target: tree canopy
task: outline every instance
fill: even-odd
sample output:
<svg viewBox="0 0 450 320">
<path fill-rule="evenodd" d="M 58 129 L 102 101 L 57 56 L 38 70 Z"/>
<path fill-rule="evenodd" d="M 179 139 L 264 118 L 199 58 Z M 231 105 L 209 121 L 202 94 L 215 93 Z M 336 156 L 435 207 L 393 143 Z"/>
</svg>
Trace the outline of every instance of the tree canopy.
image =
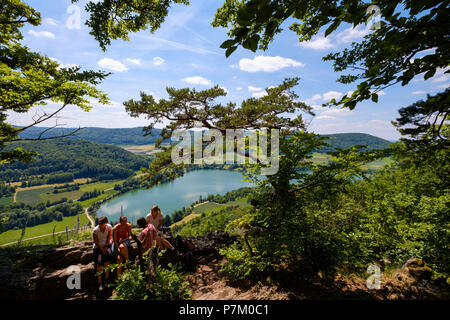
<svg viewBox="0 0 450 320">
<path fill-rule="evenodd" d="M 0 5 L 0 121 L 0 164 L 13 162 L 17 160 L 30 161 L 36 153 L 32 151 L 25 151 L 19 148 L 9 151 L 3 151 L 4 147 L 10 142 L 22 140 L 17 134 L 27 129 L 50 119 L 56 119 L 55 127 L 60 125 L 57 121 L 58 113 L 69 105 L 75 105 L 85 111 L 89 111 L 91 104 L 90 98 L 104 104 L 108 102 L 107 95 L 95 87 L 109 74 L 101 71 L 80 71 L 80 67 L 63 68 L 55 61 L 43 54 L 34 52 L 19 42 L 23 39 L 20 29 L 27 23 L 35 26 L 40 24 L 40 14 L 19 0 L 5 0 Z M 30 124 L 20 128 L 15 127 L 7 122 L 7 112 L 27 113 L 32 109 L 36 111 Z M 50 103 L 59 105 L 56 111 L 37 110 L 37 107 L 44 107 Z M 41 139 L 41 135 L 37 139 Z"/>
</svg>

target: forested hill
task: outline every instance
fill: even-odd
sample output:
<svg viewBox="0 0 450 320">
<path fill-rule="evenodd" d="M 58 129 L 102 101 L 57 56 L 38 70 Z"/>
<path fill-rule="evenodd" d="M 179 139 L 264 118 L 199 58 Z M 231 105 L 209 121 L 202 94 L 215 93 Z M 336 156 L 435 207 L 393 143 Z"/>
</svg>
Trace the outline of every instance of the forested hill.
<svg viewBox="0 0 450 320">
<path fill-rule="evenodd" d="M 151 135 L 143 136 L 143 127 L 127 128 L 116 128 L 112 129 L 104 128 L 89 127 L 84 128 L 77 132 L 75 137 L 96 142 L 117 145 L 135 145 L 154 144 L 162 129 L 153 129 Z M 323 136 L 332 137 L 336 139 L 330 139 L 326 142 L 332 147 L 323 148 L 320 152 L 327 152 L 337 148 L 348 148 L 357 145 L 367 145 L 374 149 L 382 149 L 388 147 L 390 142 L 381 138 L 367 134 L 361 133 L 341 133 L 337 134 L 329 134 Z M 22 138 L 37 138 L 41 132 L 48 128 L 40 127 L 31 127 L 23 132 L 21 135 Z M 42 137 L 56 136 L 73 131 L 76 129 L 64 128 L 54 128 L 47 133 Z"/>
<path fill-rule="evenodd" d="M 125 128 L 114 128 L 112 129 L 108 128 L 86 127 L 88 128 L 83 128 L 76 133 L 72 138 L 77 138 L 102 143 L 117 145 L 139 145 L 154 144 L 155 142 L 160 136 L 161 129 L 153 129 L 151 134 L 147 136 L 143 136 L 143 127 Z M 34 139 L 38 137 L 42 132 L 49 128 L 41 127 L 31 127 L 20 134 L 20 138 Z M 59 136 L 73 132 L 77 128 L 54 128 L 43 134 L 42 138 Z"/>
<path fill-rule="evenodd" d="M 103 180 L 108 179 L 120 179 L 129 177 L 142 167 L 147 167 L 151 160 L 143 156 L 133 154 L 119 147 L 94 142 L 80 139 L 61 138 L 48 140 L 16 142 L 8 145 L 8 149 L 20 147 L 26 150 L 33 150 L 40 154 L 30 163 L 23 163 L 19 162 L 7 165 L 0 166 L 0 176 L 2 181 L 17 181 L 30 176 L 44 175 L 44 177 L 51 177 L 54 181 L 50 182 L 63 182 L 70 181 L 71 175 L 75 178 L 94 178 Z"/>
<path fill-rule="evenodd" d="M 371 149 L 383 149 L 388 147 L 392 143 L 389 141 L 369 134 L 359 133 L 341 133 L 337 134 L 328 134 L 323 136 L 331 138 L 326 141 L 331 147 L 323 147 L 319 152 L 323 153 L 327 152 L 332 151 L 336 148 L 349 148 L 356 145 L 367 145 Z"/>
</svg>

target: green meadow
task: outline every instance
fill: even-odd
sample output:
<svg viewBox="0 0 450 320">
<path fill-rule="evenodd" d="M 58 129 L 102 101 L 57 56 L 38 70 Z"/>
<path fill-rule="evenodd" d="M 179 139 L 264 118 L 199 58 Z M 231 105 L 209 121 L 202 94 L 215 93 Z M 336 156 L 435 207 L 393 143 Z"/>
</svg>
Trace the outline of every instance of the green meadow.
<svg viewBox="0 0 450 320">
<path fill-rule="evenodd" d="M 42 224 L 32 227 L 26 228 L 25 231 L 24 239 L 30 238 L 53 233 L 53 229 L 55 228 L 55 232 L 64 231 L 66 225 L 71 229 L 76 225 L 77 221 L 77 216 L 72 216 L 70 217 L 64 217 L 62 221 L 53 221 L 48 223 Z M 22 233 L 22 229 L 18 230 L 9 230 L 4 232 L 0 234 L 0 245 L 16 241 L 20 239 Z M 85 214 L 80 214 L 80 225 L 88 224 L 89 221 Z M 39 238 L 34 242 L 41 243 Z"/>
</svg>

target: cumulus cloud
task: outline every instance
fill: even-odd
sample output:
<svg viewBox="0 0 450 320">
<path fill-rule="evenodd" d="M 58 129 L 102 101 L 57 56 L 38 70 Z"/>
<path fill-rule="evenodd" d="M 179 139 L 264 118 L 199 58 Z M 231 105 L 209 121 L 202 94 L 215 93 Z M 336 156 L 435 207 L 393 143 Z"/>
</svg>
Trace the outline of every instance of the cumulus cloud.
<svg viewBox="0 0 450 320">
<path fill-rule="evenodd" d="M 35 37 L 40 38 L 49 38 L 54 39 L 56 38 L 54 34 L 50 32 L 46 31 L 37 31 L 29 30 L 28 33 L 29 34 Z"/>
<path fill-rule="evenodd" d="M 261 88 L 254 87 L 252 86 L 248 86 L 248 90 L 252 92 L 256 91 L 260 91 L 263 89 Z"/>
<path fill-rule="evenodd" d="M 329 91 L 323 94 L 323 99 L 327 101 L 334 99 L 336 99 L 336 100 L 341 98 L 343 94 L 341 92 L 333 91 Z"/>
<path fill-rule="evenodd" d="M 259 92 L 254 92 L 252 95 L 252 97 L 256 98 L 260 98 L 268 94 L 267 93 L 266 91 L 257 91 Z"/>
<path fill-rule="evenodd" d="M 309 105 L 312 104 L 316 104 L 320 101 L 327 102 L 333 99 L 339 99 L 344 95 L 340 92 L 334 91 L 329 91 L 323 94 L 315 94 L 309 98 L 304 101 L 305 103 Z"/>
<path fill-rule="evenodd" d="M 267 56 L 259 55 L 261 56 L 256 56 L 252 59 L 244 58 L 239 60 L 239 69 L 243 71 L 252 72 L 261 72 L 259 71 L 268 72 L 274 72 L 282 69 L 288 67 L 302 67 L 306 65 L 295 60 L 278 56 Z"/>
<path fill-rule="evenodd" d="M 44 23 L 54 26 L 57 26 L 58 25 L 56 20 L 51 18 L 46 18 L 45 20 L 44 18 Z"/>
<path fill-rule="evenodd" d="M 212 85 L 212 82 L 209 80 L 203 77 L 199 76 L 193 76 L 191 77 L 187 77 L 182 79 L 182 81 L 190 84 L 205 85 L 210 86 L 208 85 Z"/>
<path fill-rule="evenodd" d="M 74 64 L 63 64 L 62 62 L 55 58 L 52 57 L 48 57 L 52 60 L 58 63 L 60 65 L 57 68 L 58 70 L 62 68 L 68 68 L 77 67 L 80 65 Z"/>
<path fill-rule="evenodd" d="M 124 60 L 130 63 L 132 63 L 136 65 L 140 65 L 141 64 L 141 60 L 139 59 L 126 58 L 128 59 Z"/>
<path fill-rule="evenodd" d="M 336 35 L 336 40 L 340 43 L 347 43 L 352 42 L 358 40 L 362 38 L 369 33 L 369 30 L 363 26 L 358 26 L 354 28 L 350 27 L 344 30 Z"/>
<path fill-rule="evenodd" d="M 154 57 L 153 60 L 153 64 L 157 66 L 161 65 L 166 61 L 163 58 L 159 57 Z"/>
<path fill-rule="evenodd" d="M 426 94 L 426 91 L 418 90 L 420 91 L 415 91 L 411 93 L 414 95 L 419 95 Z"/>
<path fill-rule="evenodd" d="M 323 50 L 333 48 L 336 46 L 331 42 L 330 38 L 320 37 L 316 37 L 316 38 L 309 40 L 311 41 L 304 42 L 300 42 L 299 45 L 303 47 L 308 48 L 315 50 Z"/>
<path fill-rule="evenodd" d="M 100 60 L 96 63 L 102 68 L 103 68 L 118 72 L 123 72 L 128 70 L 128 68 L 123 64 L 119 61 L 112 59 L 108 58 L 104 58 Z"/>
</svg>

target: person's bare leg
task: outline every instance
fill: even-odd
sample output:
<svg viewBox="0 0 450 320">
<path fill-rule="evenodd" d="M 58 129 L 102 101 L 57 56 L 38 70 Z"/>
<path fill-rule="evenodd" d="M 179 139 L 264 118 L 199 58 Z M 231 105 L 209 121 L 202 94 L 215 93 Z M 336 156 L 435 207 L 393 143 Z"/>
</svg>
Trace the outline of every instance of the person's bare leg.
<svg viewBox="0 0 450 320">
<path fill-rule="evenodd" d="M 129 257 L 128 249 L 126 245 L 121 245 L 122 247 L 121 255 L 123 258 L 125 263 L 128 259 Z"/>
<path fill-rule="evenodd" d="M 102 273 L 100 273 L 98 276 L 98 283 L 99 285 L 102 281 Z M 97 266 L 97 272 L 101 272 L 103 270 L 103 267 L 101 266 Z"/>
<path fill-rule="evenodd" d="M 171 250 L 173 249 L 173 247 L 169 241 L 162 237 L 157 237 L 160 238 L 160 241 L 162 245 Z"/>
<path fill-rule="evenodd" d="M 116 269 L 116 270 L 117 280 L 122 272 L 122 267 L 120 267 Z M 122 258 L 120 254 L 117 256 L 117 260 L 118 264 L 121 264 L 122 262 Z"/>
<path fill-rule="evenodd" d="M 110 271 L 108 268 L 105 272 L 105 281 L 109 279 Z M 109 266 L 110 263 L 109 262 L 105 262 L 104 264 L 104 268 L 105 267 Z"/>
</svg>

